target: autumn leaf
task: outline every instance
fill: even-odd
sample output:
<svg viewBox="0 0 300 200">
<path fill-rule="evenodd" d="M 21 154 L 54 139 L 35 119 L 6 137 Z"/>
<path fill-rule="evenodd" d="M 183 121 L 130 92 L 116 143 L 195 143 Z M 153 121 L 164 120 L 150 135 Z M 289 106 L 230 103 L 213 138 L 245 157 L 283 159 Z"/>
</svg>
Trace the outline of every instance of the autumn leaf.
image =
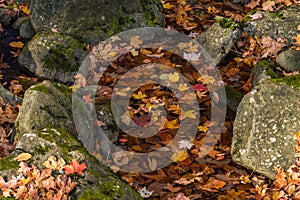
<svg viewBox="0 0 300 200">
<path fill-rule="evenodd" d="M 189 140 L 182 140 L 178 142 L 179 146 L 179 148 L 190 149 L 195 145 Z"/>
<path fill-rule="evenodd" d="M 260 0 L 250 0 L 252 1 L 244 6 L 247 7 L 251 9 L 254 9 L 255 7 L 260 5 Z"/>
<path fill-rule="evenodd" d="M 58 161 L 57 158 L 54 156 L 50 156 L 42 165 L 46 167 L 47 168 L 55 170 L 62 170 L 64 167 L 66 163 L 65 163 L 64 159 L 60 158 Z"/>
<path fill-rule="evenodd" d="M 202 84 L 197 84 L 191 87 L 196 91 L 203 91 L 207 90 L 207 87 Z"/>
<path fill-rule="evenodd" d="M 139 91 L 138 94 L 134 94 L 132 95 L 134 99 L 141 99 L 147 97 L 147 95 L 142 93 L 143 92 Z"/>
<path fill-rule="evenodd" d="M 20 6 L 21 11 L 25 14 L 28 15 L 30 15 L 30 8 L 26 5 L 22 5 L 24 6 Z"/>
<path fill-rule="evenodd" d="M 187 118 L 196 119 L 196 115 L 194 114 L 195 110 L 189 110 L 183 113 L 183 119 L 189 117 Z"/>
<path fill-rule="evenodd" d="M 263 2 L 262 7 L 263 10 L 268 11 L 272 11 L 273 10 L 273 6 L 275 6 L 275 1 L 271 0 L 273 1 L 269 0 L 266 0 L 268 1 Z"/>
<path fill-rule="evenodd" d="M 216 179 L 212 177 L 210 177 L 206 184 L 203 186 L 206 188 L 220 189 L 224 187 L 226 184 L 226 182 Z"/>
<path fill-rule="evenodd" d="M 185 151 L 180 150 L 180 151 L 175 152 L 172 156 L 171 159 L 175 162 L 179 162 L 183 161 L 188 158 L 188 153 Z"/>
<path fill-rule="evenodd" d="M 83 172 L 86 168 L 86 164 L 85 163 L 79 164 L 79 162 L 75 159 L 73 159 L 70 164 L 71 165 L 66 165 L 64 168 L 66 174 L 75 174 L 73 173 L 83 174 Z"/>
<path fill-rule="evenodd" d="M 205 134 L 208 130 L 208 127 L 204 126 L 198 126 L 198 130 L 204 132 Z"/>
<path fill-rule="evenodd" d="M 10 45 L 9 46 L 16 48 L 23 48 L 24 44 L 23 42 L 12 42 L 8 44 Z"/>
<path fill-rule="evenodd" d="M 22 153 L 20 154 L 12 160 L 16 160 L 20 162 L 20 161 L 24 161 L 28 160 L 33 156 L 31 154 L 27 153 Z"/>
<path fill-rule="evenodd" d="M 280 50 L 285 46 L 287 45 L 283 44 L 285 43 L 279 42 L 273 39 L 269 36 L 262 36 L 262 39 L 261 37 L 260 41 L 262 45 L 261 47 L 262 51 L 262 58 L 268 57 L 269 56 L 273 56 L 277 55 Z"/>
<path fill-rule="evenodd" d="M 91 99 L 91 94 L 88 94 L 83 96 L 83 100 L 87 103 L 93 103 L 93 99 Z"/>
<path fill-rule="evenodd" d="M 300 45 L 300 34 L 298 34 L 295 38 L 297 43 Z"/>
<path fill-rule="evenodd" d="M 170 121 L 166 121 L 165 123 L 165 127 L 172 130 L 172 129 L 176 129 L 179 128 L 178 121 L 177 119 Z"/>
<path fill-rule="evenodd" d="M 179 74 L 180 73 L 174 72 L 173 74 L 169 74 L 169 76 L 168 77 L 170 82 L 178 82 L 180 77 Z"/>
<path fill-rule="evenodd" d="M 165 3 L 167 4 L 163 4 L 163 8 L 166 9 L 171 9 L 175 7 L 169 3 Z"/>
<path fill-rule="evenodd" d="M 179 84 L 179 85 L 178 87 L 179 91 L 185 91 L 189 89 L 189 88 L 186 83 L 184 84 Z"/>
<path fill-rule="evenodd" d="M 130 45 L 136 48 L 140 48 L 140 46 L 138 46 L 144 42 L 138 38 L 140 38 L 140 36 L 133 36 L 130 41 Z"/>
</svg>

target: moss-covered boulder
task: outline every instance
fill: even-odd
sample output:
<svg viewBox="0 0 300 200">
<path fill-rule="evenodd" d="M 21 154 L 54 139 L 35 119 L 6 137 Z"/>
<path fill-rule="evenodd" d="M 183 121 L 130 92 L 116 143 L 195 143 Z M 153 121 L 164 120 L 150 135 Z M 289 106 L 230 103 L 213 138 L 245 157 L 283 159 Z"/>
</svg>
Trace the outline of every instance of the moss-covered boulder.
<svg viewBox="0 0 300 200">
<path fill-rule="evenodd" d="M 267 78 L 262 80 L 253 88 L 251 92 L 244 96 L 244 97 L 239 105 L 234 123 L 232 146 L 232 157 L 235 162 L 239 164 L 274 179 L 276 174 L 274 170 L 275 166 L 287 167 L 294 163 L 295 159 L 295 153 L 293 149 L 294 143 L 294 136 L 296 132 L 300 131 L 300 104 L 299 100 L 300 96 L 300 77 Z"/>
<path fill-rule="evenodd" d="M 141 199 L 136 192 L 111 172 L 108 168 L 93 157 L 87 151 L 74 135 L 71 125 L 72 120 L 70 106 L 71 108 L 71 93 L 66 86 L 50 82 L 49 80 L 27 89 L 24 97 L 24 101 L 17 120 L 17 134 L 15 139 L 17 142 L 16 149 L 11 155 L 0 160 L 0 175 L 8 179 L 17 174 L 18 162 L 11 159 L 23 152 L 29 153 L 33 156 L 28 162 L 30 162 L 39 168 L 43 168 L 42 163 L 52 155 L 63 159 L 69 163 L 73 158 L 86 163 L 87 168 L 84 172 L 84 176 L 77 179 L 78 183 L 72 195 L 71 199 L 122 199 L 126 200 Z"/>
<path fill-rule="evenodd" d="M 258 85 L 261 81 L 272 78 L 277 78 L 278 76 L 278 75 L 275 71 L 275 66 L 271 64 L 268 60 L 262 60 L 256 64 L 252 70 L 251 75 L 253 76 L 252 85 L 254 86 Z"/>
<path fill-rule="evenodd" d="M 246 23 L 244 30 L 253 36 L 256 35 L 259 37 L 264 36 L 269 36 L 273 38 L 286 38 L 290 40 L 290 42 L 294 41 L 294 37 L 296 37 L 298 33 L 297 28 L 299 24 L 300 18 L 300 5 L 292 5 L 294 6 L 285 7 L 284 9 L 277 12 L 269 12 L 257 11 L 262 13 L 262 18 L 257 20 L 251 20 L 250 15 L 256 11 L 251 11 L 245 18 Z"/>
<path fill-rule="evenodd" d="M 210 54 L 210 55 L 213 59 L 214 64 L 219 65 L 225 58 L 228 54 L 235 43 L 240 37 L 242 32 L 240 27 L 239 24 L 228 18 L 220 18 L 211 26 L 203 33 L 194 39 Z"/>
<path fill-rule="evenodd" d="M 160 0 L 125 0 L 121 1 L 117 0 L 88 0 L 84 1 L 74 0 L 67 0 L 63 1 L 57 0 L 31 0 L 31 21 L 36 31 L 46 31 L 50 32 L 52 28 L 56 29 L 60 32 L 72 35 L 89 43 L 95 43 L 103 40 L 119 32 L 134 28 L 157 25 L 162 27 L 164 24 L 164 18 L 162 6 Z"/>
<path fill-rule="evenodd" d="M 83 44 L 77 40 L 69 36 L 60 33 L 56 33 L 50 32 L 51 33 L 42 32 L 37 34 L 34 38 L 27 43 L 19 57 L 19 64 L 24 68 L 34 74 L 42 78 L 58 81 L 64 83 L 73 82 L 74 80 L 73 76 L 76 74 L 82 62 L 88 54 L 88 52 Z"/>
</svg>

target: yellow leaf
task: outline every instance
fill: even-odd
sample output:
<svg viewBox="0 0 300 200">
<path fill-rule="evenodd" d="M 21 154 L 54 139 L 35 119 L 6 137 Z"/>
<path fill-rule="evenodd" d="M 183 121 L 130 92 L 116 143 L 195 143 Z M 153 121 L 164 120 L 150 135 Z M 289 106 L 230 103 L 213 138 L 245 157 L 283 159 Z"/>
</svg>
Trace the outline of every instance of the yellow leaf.
<svg viewBox="0 0 300 200">
<path fill-rule="evenodd" d="M 140 48 L 140 46 L 138 46 L 144 42 L 138 38 L 140 38 L 140 36 L 133 36 L 130 41 L 130 45 L 136 48 Z"/>
<path fill-rule="evenodd" d="M 27 153 L 22 153 L 20 154 L 12 160 L 16 160 L 20 162 L 23 161 L 29 160 L 32 156 L 31 154 Z"/>
<path fill-rule="evenodd" d="M 22 6 L 20 6 L 22 12 L 26 14 L 26 15 L 30 15 L 30 8 L 26 5 Z"/>
<path fill-rule="evenodd" d="M 166 128 L 171 129 L 175 129 L 179 128 L 179 126 L 177 122 L 177 119 L 170 121 L 166 121 L 165 126 Z"/>
<path fill-rule="evenodd" d="M 69 86 L 69 89 L 73 90 L 71 91 L 74 92 L 81 87 L 81 84 L 76 84 L 78 85 Z"/>
<path fill-rule="evenodd" d="M 186 0 L 177 0 L 177 4 L 180 4 L 185 5 L 186 4 Z"/>
<path fill-rule="evenodd" d="M 208 127 L 204 126 L 198 126 L 198 130 L 204 132 L 205 134 L 208 130 Z"/>
<path fill-rule="evenodd" d="M 139 55 L 139 51 L 134 49 L 133 49 L 129 52 L 133 55 L 131 56 L 138 56 Z"/>
<path fill-rule="evenodd" d="M 300 34 L 298 34 L 295 38 L 297 43 L 300 45 Z"/>
<path fill-rule="evenodd" d="M 195 110 L 189 110 L 186 112 L 184 112 L 183 117 L 183 119 L 187 117 L 192 119 L 196 119 L 196 115 L 194 113 Z"/>
<path fill-rule="evenodd" d="M 110 51 L 108 55 L 111 57 L 114 57 L 117 53 L 113 51 L 111 51 L 111 53 Z"/>
<path fill-rule="evenodd" d="M 147 97 L 147 95 L 146 94 L 142 94 L 141 90 L 140 92 L 139 90 L 138 94 L 135 94 L 131 95 L 135 98 L 133 99 L 141 99 L 145 97 Z"/>
<path fill-rule="evenodd" d="M 23 48 L 24 44 L 23 42 L 12 42 L 8 44 L 10 45 L 9 46 L 16 48 Z"/>
<path fill-rule="evenodd" d="M 168 77 L 170 82 L 178 82 L 179 78 L 180 78 L 179 73 L 175 72 L 173 74 L 169 74 L 169 76 Z"/>
<path fill-rule="evenodd" d="M 189 89 L 186 83 L 184 84 L 179 84 L 179 88 L 178 86 L 179 91 L 185 91 Z"/>
<path fill-rule="evenodd" d="M 172 156 L 171 159 L 175 162 L 179 162 L 184 161 L 187 157 L 188 159 L 188 153 L 185 151 L 177 151 L 179 152 L 175 152 Z"/>
<path fill-rule="evenodd" d="M 165 3 L 167 4 L 163 4 L 163 8 L 166 9 L 172 9 L 174 6 L 169 3 Z"/>
</svg>

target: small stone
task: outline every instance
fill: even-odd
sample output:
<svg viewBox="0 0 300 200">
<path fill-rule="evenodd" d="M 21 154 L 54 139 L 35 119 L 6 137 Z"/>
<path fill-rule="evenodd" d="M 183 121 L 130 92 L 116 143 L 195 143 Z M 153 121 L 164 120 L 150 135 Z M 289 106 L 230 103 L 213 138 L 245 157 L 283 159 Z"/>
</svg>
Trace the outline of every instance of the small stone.
<svg viewBox="0 0 300 200">
<path fill-rule="evenodd" d="M 20 29 L 20 27 L 22 24 L 27 18 L 25 17 L 20 17 L 12 24 L 12 28 L 18 30 Z"/>
<path fill-rule="evenodd" d="M 36 33 L 31 23 L 29 18 L 27 19 L 21 24 L 20 29 L 20 35 L 22 38 L 29 39 L 33 38 L 33 37 L 35 34 Z"/>
<path fill-rule="evenodd" d="M 10 13 L 9 9 L 4 8 L 0 8 L 0 21 L 3 26 L 9 26 L 11 22 L 12 18 L 10 14 L 8 13 Z"/>
<path fill-rule="evenodd" d="M 300 51 L 296 50 L 286 50 L 288 51 L 284 51 L 279 54 L 276 59 L 277 64 L 278 64 L 285 70 L 291 72 L 300 71 Z"/>
</svg>

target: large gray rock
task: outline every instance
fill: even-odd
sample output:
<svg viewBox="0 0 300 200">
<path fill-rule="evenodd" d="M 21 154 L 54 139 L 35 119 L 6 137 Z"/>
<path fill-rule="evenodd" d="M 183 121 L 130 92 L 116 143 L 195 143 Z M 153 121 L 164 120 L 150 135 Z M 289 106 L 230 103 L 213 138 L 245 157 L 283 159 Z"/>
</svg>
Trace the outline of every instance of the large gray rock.
<svg viewBox="0 0 300 200">
<path fill-rule="evenodd" d="M 42 163 L 52 155 L 63 159 L 68 163 L 73 159 L 86 162 L 87 168 L 84 172 L 84 176 L 76 178 L 78 183 L 75 190 L 72 194 L 71 199 L 121 199 L 126 200 L 141 199 L 135 191 L 119 179 L 105 166 L 89 154 L 80 142 L 74 136 L 73 128 L 71 126 L 71 92 L 66 86 L 46 81 L 28 89 L 25 94 L 23 104 L 21 108 L 16 122 L 17 128 L 17 134 L 15 138 L 17 142 L 16 150 L 11 155 L 0 160 L 0 174 L 8 179 L 18 174 L 17 170 L 19 162 L 11 159 L 23 152 L 30 153 L 32 156 L 30 162 L 39 168 L 43 168 Z"/>
<path fill-rule="evenodd" d="M 253 36 L 256 35 L 259 37 L 264 36 L 269 36 L 273 38 L 286 38 L 290 40 L 290 41 L 294 41 L 294 37 L 296 37 L 298 33 L 297 28 L 299 24 L 300 20 L 300 6 L 296 5 L 292 5 L 294 6 L 287 7 L 280 11 L 274 13 L 268 12 L 258 11 L 261 12 L 263 17 L 261 19 L 257 20 L 251 20 L 250 17 L 245 25 L 245 26 L 244 30 Z"/>
<path fill-rule="evenodd" d="M 236 117 L 234 124 L 232 144 L 232 159 L 239 164 L 274 179 L 276 174 L 274 170 L 275 166 L 287 167 L 294 163 L 295 158 L 295 154 L 293 150 L 295 133 L 300 130 L 300 104 L 299 100 L 300 96 L 300 90 L 290 85 L 299 86 L 299 77 L 290 77 L 286 78 L 268 79 L 263 80 L 246 95 L 244 97 L 239 105 Z"/>
<path fill-rule="evenodd" d="M 280 53 L 276 58 L 276 62 L 284 69 L 291 72 L 298 71 L 300 71 L 300 51 L 296 50 L 288 50 Z"/>
<path fill-rule="evenodd" d="M 64 83 L 69 83 L 74 81 L 74 76 L 77 72 L 82 62 L 88 54 L 88 52 L 85 48 L 85 46 L 75 39 L 69 36 L 59 33 L 49 33 L 43 32 L 37 34 L 34 38 L 27 43 L 18 59 L 20 65 L 24 68 L 28 70 L 32 73 L 42 78 L 58 81 Z"/>
<path fill-rule="evenodd" d="M 49 31 L 52 29 L 56 29 L 60 32 L 68 34 L 80 38 L 89 43 L 93 43 L 101 41 L 119 32 L 133 28 L 158 25 L 163 27 L 164 23 L 164 16 L 160 0 L 127 0 L 123 1 L 113 0 L 88 0 L 84 1 L 76 0 L 68 0 L 64 1 L 56 0 L 31 0 L 31 19 L 33 26 L 37 32 L 42 31 Z"/>
<path fill-rule="evenodd" d="M 242 32 L 238 24 L 231 20 L 226 18 L 222 18 L 224 19 L 221 19 L 216 22 L 211 26 L 203 33 L 199 36 L 194 39 L 209 53 L 212 58 L 215 65 L 219 65 L 224 59 L 230 51 L 232 47 L 233 47 L 235 43 L 240 37 Z"/>
</svg>

